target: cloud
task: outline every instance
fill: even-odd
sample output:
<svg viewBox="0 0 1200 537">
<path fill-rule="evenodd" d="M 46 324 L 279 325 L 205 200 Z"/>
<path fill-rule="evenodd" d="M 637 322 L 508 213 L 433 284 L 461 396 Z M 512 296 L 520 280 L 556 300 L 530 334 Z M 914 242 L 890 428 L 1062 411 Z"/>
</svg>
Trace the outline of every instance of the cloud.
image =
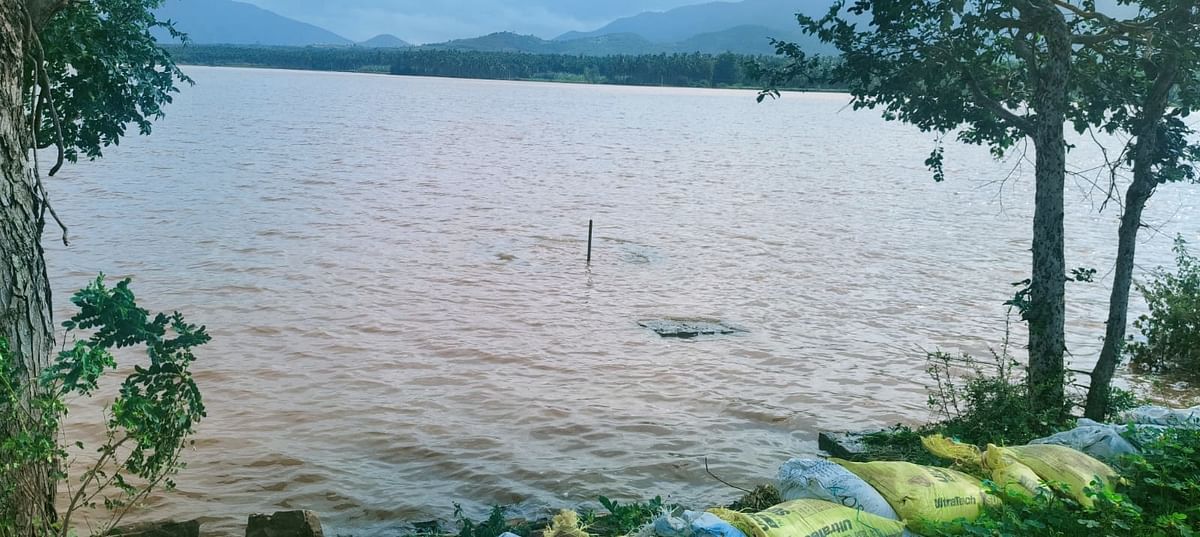
<svg viewBox="0 0 1200 537">
<path fill-rule="evenodd" d="M 633 15 L 645 11 L 655 11 L 695 3 L 700 0 L 349 0 L 333 2 L 321 0 L 244 0 L 283 15 L 323 27 L 355 40 L 362 40 L 381 33 L 390 33 L 415 43 L 439 42 L 459 38 L 473 37 L 499 31 L 511 31 L 551 38 L 569 30 L 593 30 L 617 18 Z"/>
</svg>

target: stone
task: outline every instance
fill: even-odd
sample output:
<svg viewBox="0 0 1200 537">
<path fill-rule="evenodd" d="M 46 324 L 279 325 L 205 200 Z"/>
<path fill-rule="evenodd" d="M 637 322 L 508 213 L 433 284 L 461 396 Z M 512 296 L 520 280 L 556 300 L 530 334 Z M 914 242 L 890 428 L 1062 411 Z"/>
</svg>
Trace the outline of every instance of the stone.
<svg viewBox="0 0 1200 537">
<path fill-rule="evenodd" d="M 166 521 L 140 524 L 116 528 L 110 531 L 105 535 L 113 537 L 199 537 L 200 531 L 200 522 L 196 520 L 183 522 Z"/>
<path fill-rule="evenodd" d="M 302 511 L 287 511 L 277 512 L 271 515 L 261 514 L 254 514 L 249 517 L 246 533 L 246 537 L 323 537 L 322 526 L 316 513 L 306 510 Z"/>
<path fill-rule="evenodd" d="M 678 319 L 667 318 L 663 319 L 651 319 L 638 321 L 638 325 L 653 331 L 664 338 L 672 338 L 691 339 L 699 336 L 726 335 L 746 332 L 746 330 L 732 326 L 721 321 L 704 319 Z"/>
<path fill-rule="evenodd" d="M 441 521 L 435 520 L 430 520 L 432 521 L 418 522 L 413 523 L 412 526 L 416 533 L 421 534 L 431 534 L 435 535 L 444 533 L 442 529 L 442 525 Z"/>
<path fill-rule="evenodd" d="M 855 460 L 867 453 L 867 447 L 864 441 L 865 437 L 876 432 L 820 432 L 818 438 L 818 448 L 835 457 L 850 460 Z"/>
</svg>

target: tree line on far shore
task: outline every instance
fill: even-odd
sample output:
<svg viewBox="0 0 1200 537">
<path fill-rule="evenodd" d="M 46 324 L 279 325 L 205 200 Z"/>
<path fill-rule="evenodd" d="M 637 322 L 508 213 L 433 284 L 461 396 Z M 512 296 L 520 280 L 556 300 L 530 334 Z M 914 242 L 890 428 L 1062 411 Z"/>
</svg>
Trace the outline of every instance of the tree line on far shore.
<svg viewBox="0 0 1200 537">
<path fill-rule="evenodd" d="M 166 47 L 178 63 L 215 66 L 243 66 L 325 71 L 372 72 L 400 75 L 509 80 L 539 80 L 607 84 L 655 86 L 761 88 L 760 68 L 777 66 L 783 63 L 782 58 L 743 55 L 731 53 L 713 54 L 690 53 L 596 56 L 510 52 L 420 49 L 375 49 L 352 47 L 280 47 L 217 45 L 189 45 Z M 812 84 L 793 81 L 782 86 L 800 89 L 838 89 L 837 83 Z M 831 70 L 834 65 L 832 59 L 820 65 Z"/>
</svg>

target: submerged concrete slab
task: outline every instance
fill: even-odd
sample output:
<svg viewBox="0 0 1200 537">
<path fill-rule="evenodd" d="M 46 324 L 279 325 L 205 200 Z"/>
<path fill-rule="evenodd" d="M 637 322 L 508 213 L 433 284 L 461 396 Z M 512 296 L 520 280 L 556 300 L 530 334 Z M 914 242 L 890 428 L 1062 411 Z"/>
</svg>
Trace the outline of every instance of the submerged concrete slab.
<svg viewBox="0 0 1200 537">
<path fill-rule="evenodd" d="M 648 319 L 638 321 L 639 326 L 649 329 L 665 338 L 676 338 L 687 339 L 704 336 L 727 335 L 748 332 L 744 329 L 736 327 L 717 320 L 705 319 L 685 319 L 666 318 L 662 319 Z"/>
<path fill-rule="evenodd" d="M 163 521 L 126 526 L 114 529 L 106 534 L 110 537 L 199 537 L 201 524 L 198 520 L 183 522 Z"/>
</svg>

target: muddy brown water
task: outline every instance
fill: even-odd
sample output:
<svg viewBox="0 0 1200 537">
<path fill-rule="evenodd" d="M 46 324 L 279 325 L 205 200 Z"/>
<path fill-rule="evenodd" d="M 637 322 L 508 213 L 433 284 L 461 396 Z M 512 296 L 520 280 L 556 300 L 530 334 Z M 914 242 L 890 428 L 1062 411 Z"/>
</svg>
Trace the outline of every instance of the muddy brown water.
<svg viewBox="0 0 1200 537">
<path fill-rule="evenodd" d="M 517 514 L 593 501 L 600 494 L 623 500 L 662 494 L 691 506 L 726 501 L 736 494 L 705 475 L 703 460 L 726 479 L 747 485 L 770 478 L 785 458 L 815 453 L 818 430 L 874 427 L 927 419 L 921 347 L 985 354 L 1004 335 L 1005 301 L 1027 273 L 1033 165 L 1016 158 L 995 162 L 981 148 L 947 147 L 948 182 L 936 185 L 922 164 L 934 145 L 931 136 L 845 108 L 845 95 L 798 94 L 756 105 L 753 92 L 504 82 L 190 67 L 197 86 L 184 89 L 150 138 L 129 138 L 99 161 L 71 166 L 47 184 L 75 239 L 68 250 L 46 237 L 59 320 L 70 314 L 68 295 L 98 273 L 134 277 L 134 289 L 152 310 L 179 309 L 214 335 L 194 368 L 210 407 L 175 493 L 155 498 L 137 519 L 203 517 L 212 535 L 239 535 L 247 513 L 306 507 L 320 512 L 332 534 L 392 535 L 406 522 L 448 517 L 456 501 L 474 515 L 492 504 L 513 504 Z M 1116 230 L 1114 211 L 1096 212 L 1102 198 L 1085 179 L 1073 177 L 1069 196 L 1068 265 L 1097 267 L 1102 283 L 1070 285 L 1070 344 L 1076 366 L 1087 367 L 1099 351 Z M 1170 185 L 1154 197 L 1139 257 L 1144 269 L 1169 262 L 1172 236 L 1200 237 L 1196 192 Z M 691 340 L 662 339 L 636 322 L 661 317 L 722 319 L 748 333 Z M 1093 167 L 1099 152 L 1083 143 L 1071 156 L 1077 169 Z M 597 223 L 592 264 L 584 267 L 589 219 Z M 75 423 L 98 417 L 99 409 L 82 405 L 71 415 Z"/>
</svg>

